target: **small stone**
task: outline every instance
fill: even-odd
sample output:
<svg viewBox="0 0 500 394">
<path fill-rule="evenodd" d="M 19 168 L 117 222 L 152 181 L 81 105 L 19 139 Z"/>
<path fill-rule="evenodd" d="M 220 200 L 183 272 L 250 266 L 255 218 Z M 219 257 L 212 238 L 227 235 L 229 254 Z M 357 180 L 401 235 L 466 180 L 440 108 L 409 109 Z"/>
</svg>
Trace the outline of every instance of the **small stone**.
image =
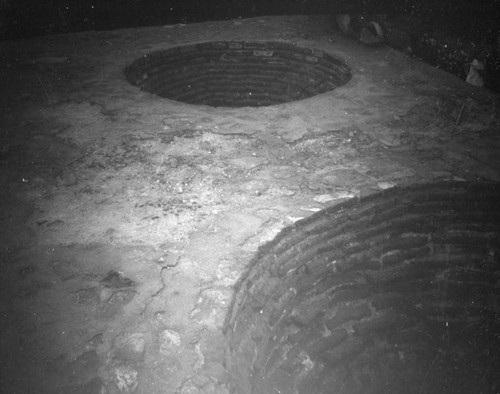
<svg viewBox="0 0 500 394">
<path fill-rule="evenodd" d="M 178 351 L 181 344 L 181 338 L 180 333 L 174 330 L 166 329 L 159 333 L 160 351 L 161 354 L 168 354 L 174 351 Z"/>
<path fill-rule="evenodd" d="M 177 266 L 179 262 L 180 256 L 177 254 L 168 252 L 156 259 L 156 263 L 163 267 L 164 268 L 172 268 Z"/>
<path fill-rule="evenodd" d="M 323 195 L 318 195 L 313 198 L 314 201 L 320 203 L 325 203 L 334 200 L 336 197 L 330 194 L 321 194 Z"/>
<path fill-rule="evenodd" d="M 113 380 L 116 385 L 121 393 L 129 394 L 134 392 L 138 385 L 138 373 L 136 369 L 131 366 L 127 365 L 121 365 L 114 368 L 113 375 Z"/>
<path fill-rule="evenodd" d="M 383 190 L 395 187 L 396 185 L 395 183 L 391 182 L 378 182 L 377 184 L 378 188 L 382 189 Z"/>
</svg>

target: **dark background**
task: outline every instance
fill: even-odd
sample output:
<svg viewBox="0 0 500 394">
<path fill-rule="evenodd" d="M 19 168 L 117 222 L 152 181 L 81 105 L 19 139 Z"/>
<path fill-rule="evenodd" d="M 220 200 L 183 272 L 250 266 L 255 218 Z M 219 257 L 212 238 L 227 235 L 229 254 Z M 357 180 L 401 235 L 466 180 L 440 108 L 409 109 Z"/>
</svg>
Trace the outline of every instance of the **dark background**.
<svg viewBox="0 0 500 394">
<path fill-rule="evenodd" d="M 392 36 L 385 37 L 388 45 L 449 72 L 465 80 L 473 59 L 477 59 L 485 66 L 481 72 L 485 87 L 500 93 L 500 0 L 201 0 L 0 0 L 0 40 L 11 40 L 53 34 L 175 24 L 252 17 L 268 15 L 311 15 L 315 14 L 332 15 L 332 27 L 335 26 L 333 14 L 350 13 L 354 19 L 379 22 Z"/>
<path fill-rule="evenodd" d="M 476 40 L 488 36 L 489 40 L 498 39 L 500 12 L 500 0 L 341 0 L 337 1 L 333 0 L 0 0 L 0 39 L 14 39 L 49 34 L 96 30 L 109 30 L 120 28 L 197 22 L 211 20 L 218 20 L 267 15 L 306 14 L 324 14 L 347 13 L 368 15 L 381 13 L 389 15 L 403 14 L 418 17 L 422 24 L 422 29 L 433 29 L 445 27 L 456 35 Z"/>
</svg>

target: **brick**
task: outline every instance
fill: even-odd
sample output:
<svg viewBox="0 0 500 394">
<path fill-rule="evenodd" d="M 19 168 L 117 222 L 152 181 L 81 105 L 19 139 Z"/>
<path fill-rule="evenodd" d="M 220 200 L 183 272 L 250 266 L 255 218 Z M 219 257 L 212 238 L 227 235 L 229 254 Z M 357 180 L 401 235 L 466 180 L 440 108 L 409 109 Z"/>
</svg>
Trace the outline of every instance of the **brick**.
<svg viewBox="0 0 500 394">
<path fill-rule="evenodd" d="M 279 294 L 279 290 L 278 286 L 283 284 L 278 278 L 272 278 L 267 275 L 261 275 L 252 285 L 248 290 L 250 297 L 252 307 L 256 310 L 263 308 L 269 302 L 271 297 L 275 294 Z"/>
<path fill-rule="evenodd" d="M 307 53 L 299 52 L 297 52 L 288 57 L 288 61 L 287 64 L 290 64 L 292 69 L 296 69 L 299 70 L 299 68 L 293 66 L 299 64 L 300 64 L 306 61 L 306 57 L 309 55 Z M 283 57 L 287 57 L 286 55 Z M 294 61 L 295 59 L 295 63 Z"/>
<path fill-rule="evenodd" d="M 250 50 L 257 49 L 263 50 L 267 49 L 267 43 L 265 42 L 257 42 L 252 41 L 248 42 L 243 42 L 243 47 Z"/>
<path fill-rule="evenodd" d="M 362 338 L 350 337 L 343 342 L 332 349 L 328 349 L 322 353 L 320 359 L 328 366 L 325 368 L 334 368 L 340 363 L 346 364 L 367 348 L 367 341 Z"/>
<path fill-rule="evenodd" d="M 289 316 L 292 322 L 300 326 L 304 326 L 309 324 L 319 316 L 322 316 L 325 312 L 328 306 L 329 300 L 326 294 L 322 294 L 312 298 L 308 298 L 298 305 L 294 306 Z"/>
<path fill-rule="evenodd" d="M 293 53 L 297 52 L 301 52 L 305 49 L 303 48 L 294 46 L 287 43 L 275 41 L 271 42 L 267 42 L 266 45 L 269 49 L 274 49 L 283 51 L 285 54 L 287 51 L 291 51 Z"/>
<path fill-rule="evenodd" d="M 340 86 L 340 83 L 337 83 L 333 81 L 324 81 L 321 85 L 320 89 L 318 90 L 325 91 L 332 90 Z"/>
<path fill-rule="evenodd" d="M 398 234 L 411 232 L 422 233 L 431 233 L 437 231 L 440 227 L 442 225 L 433 221 L 428 217 L 412 214 L 396 220 L 390 223 L 390 234 Z"/>
<path fill-rule="evenodd" d="M 374 284 L 381 285 L 386 283 L 395 281 L 399 281 L 411 278 L 415 276 L 415 269 L 413 264 L 408 262 L 377 270 L 371 270 L 365 272 L 366 277 L 369 282 Z"/>
<path fill-rule="evenodd" d="M 202 50 L 209 50 L 210 48 L 218 50 L 222 49 L 222 50 L 227 48 L 228 47 L 227 42 L 223 41 L 215 41 L 211 42 L 198 44 L 201 51 Z"/>
<path fill-rule="evenodd" d="M 402 262 L 402 251 L 400 250 L 391 250 L 382 254 L 382 250 L 383 248 L 379 246 L 380 249 L 378 251 L 380 254 L 380 264 L 381 268 L 383 268 L 391 266 L 399 263 Z"/>
<path fill-rule="evenodd" d="M 295 298 L 296 294 L 297 294 L 295 288 L 290 288 L 280 295 L 280 296 L 274 303 L 272 306 L 272 311 L 269 317 L 269 321 L 268 322 L 270 326 L 274 326 L 281 318 L 287 314 L 287 310 L 292 307 L 292 302 Z"/>
<path fill-rule="evenodd" d="M 409 261 L 411 262 L 415 260 L 418 262 L 419 259 L 424 258 L 428 256 L 432 253 L 432 248 L 426 244 L 425 246 L 416 248 L 406 249 L 395 251 L 391 253 L 388 253 L 381 258 L 383 268 L 390 267 L 394 265 L 399 263 L 404 264 Z"/>
<path fill-rule="evenodd" d="M 400 219 L 404 217 L 408 214 L 408 208 L 405 204 L 400 206 L 394 206 L 393 208 L 385 210 L 379 212 L 375 212 L 372 219 L 374 224 L 381 224 L 391 222 L 396 219 Z"/>
<path fill-rule="evenodd" d="M 410 234 L 406 233 L 406 234 L 389 237 L 387 240 L 387 244 L 382 249 L 384 252 L 392 250 L 404 250 L 408 249 L 421 247 L 427 245 L 429 241 L 429 237 L 427 235 L 415 234 Z"/>
<path fill-rule="evenodd" d="M 359 286 L 353 286 L 349 288 L 337 290 L 331 293 L 330 297 L 332 306 L 338 304 L 336 303 L 361 300 L 366 298 L 372 294 L 372 290 L 365 286 L 357 285 Z"/>
<path fill-rule="evenodd" d="M 298 270 L 293 279 L 289 278 L 294 287 L 297 291 L 297 294 L 301 299 L 311 297 L 315 297 L 322 294 L 329 289 L 327 281 L 328 277 L 331 273 L 327 271 L 321 272 L 315 271 L 312 273 L 306 269 L 307 270 Z"/>
<path fill-rule="evenodd" d="M 362 272 L 354 271 L 351 272 L 332 274 L 326 277 L 325 276 L 325 281 L 329 286 L 327 290 L 328 294 L 332 294 L 335 292 L 343 289 L 356 288 L 362 287 L 367 284 L 366 278 Z"/>
<path fill-rule="evenodd" d="M 408 310 L 410 307 L 410 310 L 413 309 L 414 305 L 405 295 L 398 292 L 387 292 L 383 293 L 375 294 L 371 299 L 371 306 L 377 310 L 380 311 L 388 309 L 394 309 L 398 311 Z"/>
<path fill-rule="evenodd" d="M 342 268 L 348 264 L 345 262 L 344 253 L 341 248 L 334 248 L 330 250 L 321 249 L 317 254 L 317 257 L 313 260 L 307 264 L 311 272 L 315 272 L 319 273 L 326 270 L 321 266 L 322 262 L 326 262 L 328 265 L 328 271 L 333 272 L 340 271 L 344 269 Z"/>
<path fill-rule="evenodd" d="M 337 271 L 337 266 L 338 259 L 342 258 L 342 252 L 334 250 L 325 254 L 318 254 L 311 260 L 304 264 L 305 268 L 303 272 L 308 275 L 314 276 L 316 281 L 319 277 L 324 279 Z"/>
<path fill-rule="evenodd" d="M 378 201 L 370 201 L 367 199 L 364 203 L 351 207 L 346 213 L 352 223 L 357 223 L 364 220 L 362 219 L 370 218 L 370 222 L 373 216 L 377 211 L 377 205 Z"/>
<path fill-rule="evenodd" d="M 339 260 L 335 265 L 336 269 L 340 272 L 358 271 L 373 270 L 379 269 L 381 266 L 376 256 L 374 256 L 372 250 L 369 251 L 356 253 L 344 258 Z"/>
<path fill-rule="evenodd" d="M 355 240 L 350 240 L 342 245 L 342 250 L 346 256 L 347 256 L 364 251 L 368 250 L 370 245 L 366 243 L 361 241 Z"/>
<path fill-rule="evenodd" d="M 333 229 L 341 227 L 344 224 L 350 221 L 350 219 L 346 211 L 343 210 L 342 203 L 341 205 L 328 208 L 316 214 L 321 216 L 318 217 L 322 220 L 317 224 L 320 224 L 316 227 L 321 231 L 324 229 Z"/>
<path fill-rule="evenodd" d="M 244 42 L 234 41 L 229 41 L 231 42 L 227 42 L 227 45 L 228 49 L 237 50 L 243 49 Z"/>
<path fill-rule="evenodd" d="M 434 200 L 436 201 L 430 201 L 419 203 L 418 205 L 414 204 L 408 206 L 408 212 L 411 214 L 417 214 L 421 216 L 425 216 L 428 214 L 432 214 L 436 216 L 446 216 L 448 212 L 453 212 L 453 208 L 448 201 Z M 454 207 L 462 211 L 461 207 Z"/>
<path fill-rule="evenodd" d="M 381 315 L 365 321 L 358 323 L 353 326 L 355 333 L 359 336 L 364 336 L 371 335 L 379 331 L 383 331 L 395 326 L 396 325 L 401 322 L 401 318 L 394 313 L 387 312 Z"/>
<path fill-rule="evenodd" d="M 288 280 L 290 280 L 297 292 L 298 296 L 303 297 L 305 295 L 308 297 L 314 297 L 323 292 L 325 287 L 324 275 L 327 275 L 328 270 L 327 263 L 322 262 L 318 262 L 318 265 L 324 269 L 322 273 L 320 270 L 313 267 L 314 271 L 310 270 L 311 264 L 304 265 L 297 267 L 293 275 L 295 278 L 290 277 L 289 275 Z"/>
<path fill-rule="evenodd" d="M 353 320 L 358 321 L 362 319 L 371 315 L 371 310 L 368 303 L 358 303 L 356 304 L 352 303 L 341 305 L 336 308 L 331 308 L 325 317 L 325 323 L 328 328 L 332 330 L 343 324 L 353 321 Z"/>
<path fill-rule="evenodd" d="M 326 335 L 318 335 L 311 337 L 307 342 L 302 344 L 304 351 L 313 359 L 324 353 L 326 351 L 335 349 L 339 345 L 345 341 L 349 336 L 345 329 L 337 329 Z"/>
<path fill-rule="evenodd" d="M 318 245 L 318 246 L 311 247 L 303 250 L 299 250 L 298 247 L 286 254 L 286 259 L 284 255 L 280 256 L 277 262 L 279 266 L 279 271 L 281 276 L 284 276 L 292 271 L 294 271 L 303 265 L 306 265 L 308 270 L 312 273 L 321 271 L 322 269 L 321 265 L 323 261 L 331 261 L 336 260 L 342 257 L 343 253 L 340 248 L 323 248 Z"/>
<path fill-rule="evenodd" d="M 306 56 L 305 59 L 306 62 L 314 64 L 317 64 L 319 60 L 318 59 L 316 56 Z"/>
<path fill-rule="evenodd" d="M 318 58 L 328 57 L 330 56 L 326 55 L 324 51 L 317 49 L 311 49 L 311 54 L 314 56 Z"/>
<path fill-rule="evenodd" d="M 346 233 L 350 234 L 351 233 L 359 240 L 361 241 L 372 238 L 386 232 L 388 227 L 388 224 L 374 224 L 371 216 L 366 216 L 356 219 L 351 219 L 346 223 L 342 226 L 342 230 Z"/>
</svg>

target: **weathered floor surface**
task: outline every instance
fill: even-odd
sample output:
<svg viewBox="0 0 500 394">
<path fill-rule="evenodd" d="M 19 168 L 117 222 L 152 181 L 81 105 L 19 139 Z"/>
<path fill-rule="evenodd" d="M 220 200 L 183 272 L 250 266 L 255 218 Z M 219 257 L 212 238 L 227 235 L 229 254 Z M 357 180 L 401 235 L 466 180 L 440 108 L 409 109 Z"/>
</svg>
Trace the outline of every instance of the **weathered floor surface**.
<svg viewBox="0 0 500 394">
<path fill-rule="evenodd" d="M 234 284 L 257 248 L 293 222 L 347 198 L 369 194 L 394 186 L 446 180 L 500 180 L 499 98 L 387 47 L 369 48 L 336 35 L 327 17 L 289 16 L 63 35 L 0 43 L 1 118 L 0 125 L 1 228 L 0 391 L 8 393 L 114 394 L 119 393 L 228 393 L 222 327 Z M 279 40 L 322 50 L 345 59 L 352 68 L 353 79 L 335 91 L 293 103 L 257 108 L 215 108 L 182 104 L 157 97 L 128 84 L 122 70 L 135 59 L 155 50 L 209 40 Z"/>
</svg>

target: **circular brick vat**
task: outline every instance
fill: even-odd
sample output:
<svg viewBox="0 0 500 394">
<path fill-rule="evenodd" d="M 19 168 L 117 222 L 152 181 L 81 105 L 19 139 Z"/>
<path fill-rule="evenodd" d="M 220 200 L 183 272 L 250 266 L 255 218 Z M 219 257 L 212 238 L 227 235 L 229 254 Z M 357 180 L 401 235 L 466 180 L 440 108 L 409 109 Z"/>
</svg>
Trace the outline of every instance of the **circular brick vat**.
<svg viewBox="0 0 500 394">
<path fill-rule="evenodd" d="M 301 47 L 281 42 L 216 41 L 176 47 L 148 54 L 136 60 L 124 70 L 128 81 L 144 90 L 169 99 L 191 104 L 228 107 L 259 107 L 305 99 L 332 90 L 348 81 L 352 76 L 345 62 L 319 50 Z"/>
<path fill-rule="evenodd" d="M 283 393 L 317 394 L 423 393 L 499 393 L 500 384 L 500 184 L 468 184 L 464 182 L 423 185 L 402 189 L 395 188 L 364 198 L 349 201 L 322 211 L 285 229 L 271 242 L 260 249 L 236 287 L 234 299 L 226 320 L 227 364 L 232 380 L 232 392 L 240 394 Z"/>
</svg>

